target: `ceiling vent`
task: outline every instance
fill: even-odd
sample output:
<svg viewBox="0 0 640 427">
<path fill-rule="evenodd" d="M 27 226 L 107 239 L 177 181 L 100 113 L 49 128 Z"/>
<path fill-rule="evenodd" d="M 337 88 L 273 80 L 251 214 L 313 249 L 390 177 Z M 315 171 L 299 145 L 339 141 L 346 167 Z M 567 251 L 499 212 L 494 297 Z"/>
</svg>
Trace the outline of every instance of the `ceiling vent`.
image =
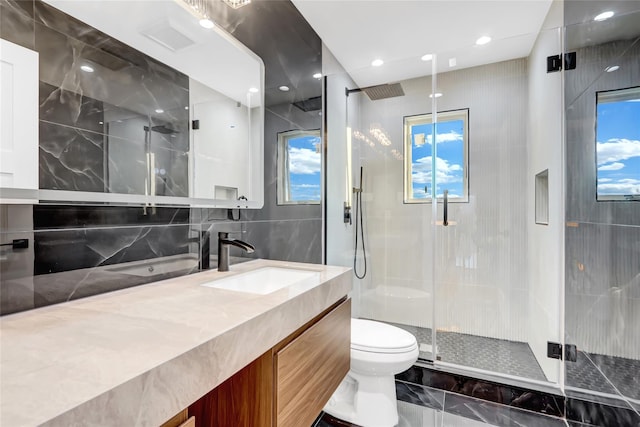
<svg viewBox="0 0 640 427">
<path fill-rule="evenodd" d="M 304 100 L 292 103 L 295 106 L 304 112 L 317 111 L 322 110 L 322 96 L 317 96 L 319 97 L 314 97 Z"/>
<path fill-rule="evenodd" d="M 165 21 L 154 25 L 140 32 L 147 37 L 168 49 L 175 52 L 195 44 L 195 42 L 190 38 L 174 26 L 169 21 Z"/>
</svg>

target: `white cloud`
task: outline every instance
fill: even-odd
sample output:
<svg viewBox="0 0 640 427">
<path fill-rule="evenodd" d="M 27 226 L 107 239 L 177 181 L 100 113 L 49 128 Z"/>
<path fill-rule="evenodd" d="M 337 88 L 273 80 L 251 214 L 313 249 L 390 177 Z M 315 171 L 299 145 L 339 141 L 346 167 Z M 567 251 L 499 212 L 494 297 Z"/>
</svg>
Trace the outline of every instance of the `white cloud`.
<svg viewBox="0 0 640 427">
<path fill-rule="evenodd" d="M 451 131 L 447 133 L 437 133 L 436 141 L 438 144 L 443 143 L 450 142 L 463 141 L 463 135 L 454 131 Z M 433 136 L 428 134 L 426 137 L 426 141 L 428 144 L 432 144 Z"/>
<path fill-rule="evenodd" d="M 299 188 L 318 188 L 321 186 L 317 184 L 293 184 L 292 187 Z"/>
<path fill-rule="evenodd" d="M 597 142 L 597 161 L 598 165 L 616 162 L 628 159 L 634 157 L 640 157 L 640 140 L 616 139 L 611 139 L 606 142 Z"/>
<path fill-rule="evenodd" d="M 618 162 L 613 162 L 615 163 L 608 164 L 598 167 L 599 172 L 600 171 L 611 171 L 623 169 L 626 166 L 622 163 Z"/>
<path fill-rule="evenodd" d="M 628 178 L 624 179 L 621 179 L 617 181 L 609 182 L 603 184 L 599 182 L 597 186 L 598 194 L 621 194 L 625 195 L 636 194 L 640 194 L 640 179 L 635 179 Z"/>
<path fill-rule="evenodd" d="M 610 182 L 613 180 L 609 178 L 600 178 L 599 180 L 598 178 L 598 183 L 605 183 Z"/>
<path fill-rule="evenodd" d="M 290 165 L 289 169 L 290 173 L 297 174 L 313 174 L 321 172 L 321 158 L 320 153 L 318 153 L 314 150 L 303 148 L 289 147 L 289 161 Z"/>
<path fill-rule="evenodd" d="M 436 158 L 436 178 L 439 183 L 447 183 L 460 182 L 462 178 L 461 174 L 456 172 L 462 171 L 462 167 L 457 164 L 450 164 L 447 160 L 437 157 Z M 431 182 L 431 167 L 432 157 L 428 156 L 416 160 L 412 166 L 412 179 L 414 183 L 423 184 Z"/>
</svg>

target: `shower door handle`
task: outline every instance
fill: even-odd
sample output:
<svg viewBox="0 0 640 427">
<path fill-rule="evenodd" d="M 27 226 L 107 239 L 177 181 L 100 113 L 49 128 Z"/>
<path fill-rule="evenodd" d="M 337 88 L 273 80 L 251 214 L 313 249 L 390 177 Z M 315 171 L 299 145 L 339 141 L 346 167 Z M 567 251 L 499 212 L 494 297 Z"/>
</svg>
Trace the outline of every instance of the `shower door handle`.
<svg viewBox="0 0 640 427">
<path fill-rule="evenodd" d="M 443 226 L 448 226 L 448 190 L 445 189 L 443 193 Z"/>
</svg>

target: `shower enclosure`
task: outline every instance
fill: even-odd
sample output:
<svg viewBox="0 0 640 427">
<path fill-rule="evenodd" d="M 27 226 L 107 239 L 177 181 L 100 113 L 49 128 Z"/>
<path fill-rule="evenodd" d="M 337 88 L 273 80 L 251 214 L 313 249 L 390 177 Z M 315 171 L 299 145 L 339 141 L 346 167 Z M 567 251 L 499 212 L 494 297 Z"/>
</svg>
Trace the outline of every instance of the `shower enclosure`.
<svg viewBox="0 0 640 427">
<path fill-rule="evenodd" d="M 472 372 L 480 376 L 559 392 L 565 385 L 565 365 L 557 356 L 566 341 L 569 359 L 578 344 L 578 361 L 592 353 L 625 357 L 624 364 L 640 358 L 637 346 L 638 307 L 632 308 L 630 300 L 638 295 L 639 253 L 637 233 L 640 205 L 635 199 L 602 202 L 595 199 L 596 137 L 572 134 L 573 127 L 594 128 L 595 112 L 580 117 L 575 98 L 587 97 L 586 105 L 595 109 L 596 99 L 584 90 L 606 74 L 604 58 L 595 54 L 600 63 L 585 56 L 597 40 L 587 40 L 585 30 L 565 23 L 568 14 L 579 15 L 570 5 L 554 2 L 540 32 L 518 36 L 533 43 L 531 49 L 523 52 L 512 48 L 520 41 L 513 38 L 491 41 L 506 53 L 493 61 L 480 45 L 456 51 L 432 51 L 430 61 L 415 60 L 415 76 L 399 82 L 403 94 L 370 98 L 369 90 L 355 91 L 357 70 L 344 70 L 327 49 L 323 54 L 326 107 L 326 260 L 328 264 L 354 265 L 361 274 L 366 259 L 368 273 L 361 279 L 354 277 L 354 316 L 395 324 L 417 335 L 421 360 L 432 362 L 436 368 Z M 639 86 L 638 34 L 627 33 L 613 34 L 608 58 L 627 57 L 625 81 L 616 87 Z M 585 280 L 585 268 L 593 275 L 614 274 L 605 297 L 590 302 L 569 292 Z M 356 198 L 354 187 L 361 191 L 364 247 L 354 252 L 355 226 L 345 219 L 345 207 L 353 210 Z M 606 315 L 594 307 L 600 304 L 613 313 L 623 306 L 627 317 L 608 318 L 606 330 L 586 332 L 585 311 L 573 305 L 575 295 L 594 321 Z M 618 340 L 609 347 L 625 347 L 626 353 L 584 344 L 599 341 L 588 334 L 604 333 L 618 327 Z M 553 65 L 564 62 L 564 68 L 571 68 L 571 56 L 561 55 L 578 49 L 576 70 L 556 70 Z M 601 251 L 617 250 L 625 260 L 600 258 L 589 249 Z M 588 235 L 591 222 L 600 220 L 605 228 Z M 610 224 L 614 210 L 624 227 Z M 623 243 L 616 243 L 619 234 L 628 233 Z M 589 207 L 575 206 L 588 198 Z M 600 31 L 611 33 L 611 24 Z M 624 46 L 614 40 L 625 37 Z M 604 84 L 600 90 L 615 89 Z"/>
</svg>

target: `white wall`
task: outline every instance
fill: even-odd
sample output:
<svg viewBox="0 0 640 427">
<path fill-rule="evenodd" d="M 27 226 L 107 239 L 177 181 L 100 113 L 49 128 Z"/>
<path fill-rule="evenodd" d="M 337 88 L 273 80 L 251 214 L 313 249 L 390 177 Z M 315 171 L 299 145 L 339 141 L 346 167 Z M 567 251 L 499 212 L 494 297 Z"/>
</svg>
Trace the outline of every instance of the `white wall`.
<svg viewBox="0 0 640 427">
<path fill-rule="evenodd" d="M 528 342 L 548 380 L 558 382 L 560 362 L 546 357 L 547 341 L 561 342 L 561 328 L 563 244 L 564 221 L 563 202 L 563 176 L 562 123 L 563 117 L 562 92 L 562 72 L 546 73 L 546 57 L 561 53 L 562 2 L 555 0 L 529 57 L 528 69 L 529 81 L 529 107 L 527 141 L 527 212 L 528 256 L 530 283 L 528 298 L 530 316 Z M 549 189 L 549 218 L 548 225 L 535 224 L 535 175 L 548 169 Z"/>
</svg>

